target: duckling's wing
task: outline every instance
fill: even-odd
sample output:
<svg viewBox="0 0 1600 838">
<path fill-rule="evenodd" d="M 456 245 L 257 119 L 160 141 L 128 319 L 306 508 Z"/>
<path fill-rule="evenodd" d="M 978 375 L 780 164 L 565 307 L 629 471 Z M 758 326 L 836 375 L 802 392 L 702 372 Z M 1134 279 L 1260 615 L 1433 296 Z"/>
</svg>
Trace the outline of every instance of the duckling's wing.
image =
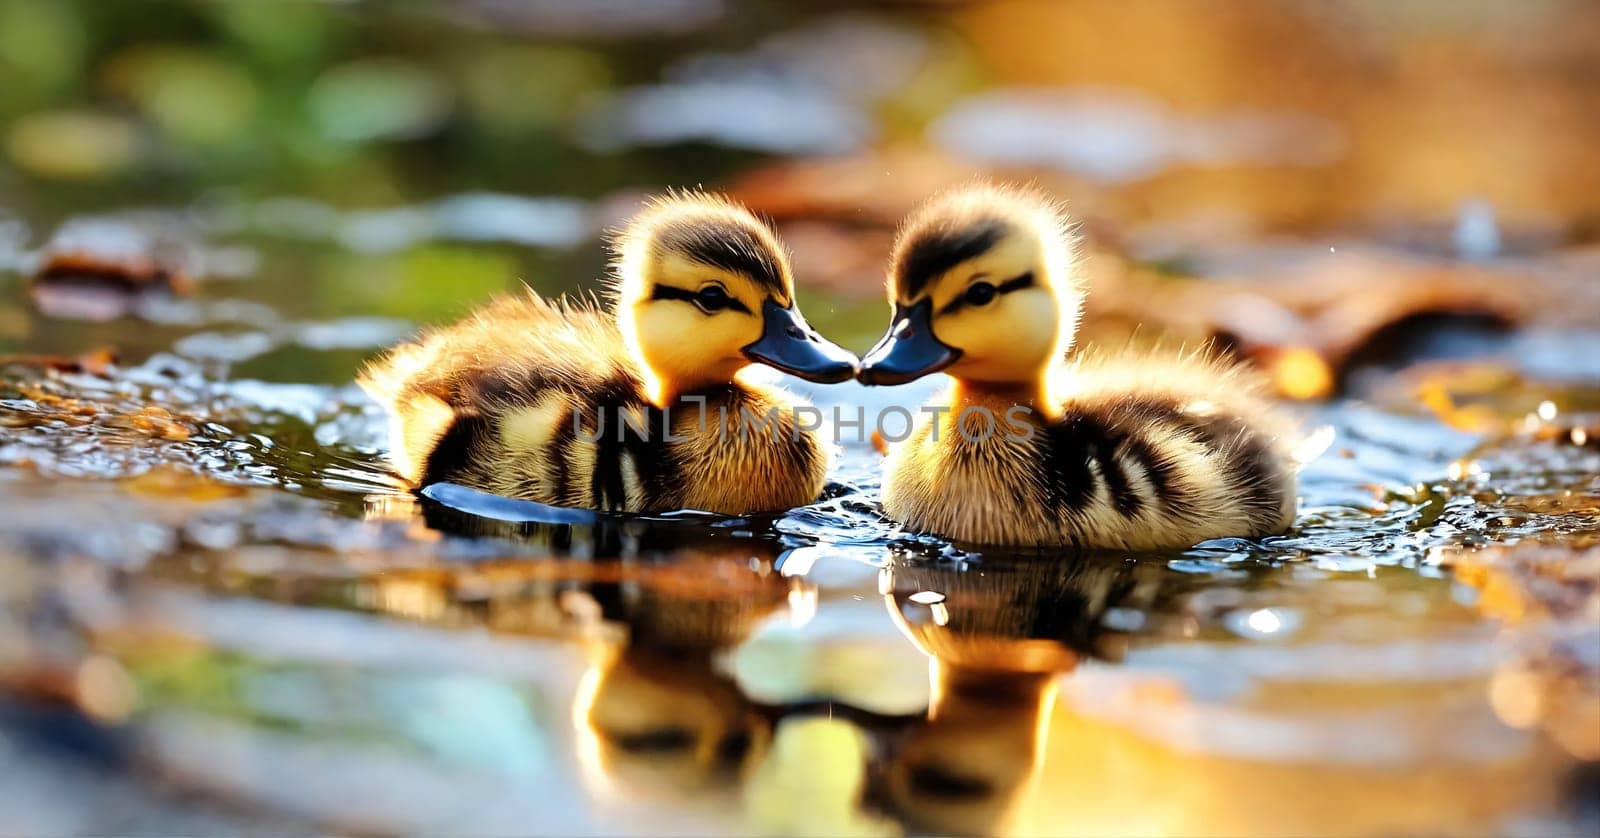
<svg viewBox="0 0 1600 838">
<path fill-rule="evenodd" d="M 1270 407 L 1266 380 L 1253 369 L 1227 359 L 1208 347 L 1193 349 L 1164 347 L 1139 351 L 1107 352 L 1090 349 L 1078 352 L 1069 362 L 1054 372 L 1051 391 L 1065 395 L 1068 400 L 1089 398 L 1100 400 L 1123 394 L 1136 394 L 1140 397 L 1197 406 L 1208 412 L 1207 408 L 1260 417 L 1264 421 L 1278 424 L 1271 430 L 1288 434 L 1290 427 L 1282 424 Z"/>
<path fill-rule="evenodd" d="M 1296 463 L 1290 449 L 1299 435 L 1292 421 L 1273 408 L 1265 393 L 1264 382 L 1251 370 L 1207 352 L 1156 350 L 1109 355 L 1085 354 L 1061 371 L 1062 415 L 1090 417 L 1136 443 L 1133 449 L 1148 453 L 1132 469 L 1166 507 L 1171 517 L 1215 523 L 1245 514 L 1240 533 L 1280 532 L 1292 520 Z"/>
<path fill-rule="evenodd" d="M 592 303 L 548 301 L 530 292 L 499 298 L 460 322 L 431 330 L 369 363 L 358 376 L 358 384 L 393 415 L 392 458 L 401 475 L 414 483 L 422 480 L 428 459 L 447 434 L 465 420 L 489 420 L 509 410 L 535 403 L 554 388 L 571 393 L 605 393 L 624 398 L 642 387 L 615 323 Z"/>
</svg>

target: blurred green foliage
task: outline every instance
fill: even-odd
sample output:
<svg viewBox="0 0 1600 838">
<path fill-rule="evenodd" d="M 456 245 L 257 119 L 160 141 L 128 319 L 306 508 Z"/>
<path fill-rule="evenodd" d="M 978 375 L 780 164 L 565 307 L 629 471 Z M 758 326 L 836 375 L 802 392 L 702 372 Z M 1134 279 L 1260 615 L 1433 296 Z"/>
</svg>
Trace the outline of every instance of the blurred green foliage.
<svg viewBox="0 0 1600 838">
<path fill-rule="evenodd" d="M 84 346 L 112 345 L 132 360 L 163 350 L 184 330 L 176 324 L 100 324 L 29 316 L 14 253 L 41 246 L 68 219 L 141 207 L 245 207 L 262 198 L 293 196 L 325 211 L 301 215 L 292 234 L 246 228 L 219 236 L 263 256 L 247 287 L 203 283 L 202 296 L 243 296 L 266 303 L 285 317 L 389 316 L 426 324 L 456 317 L 486 297 L 528 283 L 547 293 L 593 289 L 604 268 L 604 254 L 594 241 L 569 250 L 480 242 L 413 241 L 393 250 L 351 247 L 317 224 L 335 224 L 339 210 L 404 207 L 471 191 L 598 198 L 614 192 L 719 180 L 753 158 L 749 153 L 695 145 L 607 152 L 587 151 L 580 139 L 584 115 L 613 88 L 658 81 L 666 64 L 706 45 L 700 35 L 650 34 L 623 39 L 507 29 L 458 19 L 452 2 L 347 3 L 297 0 L 0 0 L 0 226 L 1 234 L 0 351 L 80 352 Z M 366 350 L 310 351 L 289 344 L 243 365 L 250 374 L 289 380 L 346 381 Z M 755 40 L 763 33 L 734 26 L 716 35 L 718 44 Z"/>
<path fill-rule="evenodd" d="M 665 43 L 592 44 L 531 38 L 443 21 L 448 4 L 346 4 L 243 0 L 0 0 L 0 186 L 48 207 L 93 204 L 109 190 L 159 199 L 216 187 L 263 193 L 290 191 L 350 205 L 389 203 L 466 187 L 588 195 L 674 173 L 678 182 L 725 170 L 728 155 L 662 152 L 671 158 L 592 156 L 571 140 L 581 108 L 610 86 L 651 79 L 672 47 Z"/>
</svg>

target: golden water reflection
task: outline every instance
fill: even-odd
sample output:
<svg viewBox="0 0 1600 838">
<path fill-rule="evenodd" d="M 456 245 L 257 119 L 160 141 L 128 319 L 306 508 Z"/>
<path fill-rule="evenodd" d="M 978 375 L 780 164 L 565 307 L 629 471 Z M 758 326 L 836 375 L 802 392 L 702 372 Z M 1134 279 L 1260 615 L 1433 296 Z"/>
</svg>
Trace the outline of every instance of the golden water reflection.
<svg viewBox="0 0 1600 838">
<path fill-rule="evenodd" d="M 659 798 L 700 793 L 733 783 L 752 757 L 763 750 L 770 733 L 768 721 L 716 664 L 716 659 L 746 637 L 759 621 L 786 606 L 792 584 L 774 572 L 771 555 L 746 559 L 696 558 L 657 579 L 655 586 L 627 582 L 591 586 L 581 594 L 589 610 L 627 627 L 625 638 L 591 640 L 586 651 L 589 664 L 572 705 L 579 762 L 591 786 L 606 797 Z M 716 584 L 720 580 L 741 592 L 733 596 Z"/>
<path fill-rule="evenodd" d="M 913 829 L 977 834 L 1104 835 L 1277 834 L 1486 834 L 1552 803 L 1547 779 L 1564 759 L 1547 741 L 1503 725 L 1484 699 L 1494 669 L 1489 637 L 1461 621 L 1471 610 L 1448 596 L 1449 582 L 1385 574 L 1358 586 L 1364 592 L 1328 602 L 1298 602 L 1279 591 L 1274 609 L 1237 608 L 1241 632 L 1286 626 L 1261 614 L 1312 612 L 1291 638 L 1178 640 L 1134 643 L 1120 664 L 1076 658 L 1105 646 L 1105 612 L 1164 597 L 1157 582 L 1140 583 L 1134 564 L 1121 562 L 1069 571 L 1029 569 L 978 585 L 955 572 L 922 569 L 910 587 L 947 594 L 926 622 L 901 621 L 909 636 L 930 656 L 937 699 L 891 775 L 892 798 Z M 898 591 L 887 598 L 900 616 L 917 597 Z M 1401 619 L 1375 605 L 1409 602 L 1413 612 Z M 1181 611 L 1208 596 L 1202 590 L 1173 601 Z"/>
<path fill-rule="evenodd" d="M 648 560 L 509 559 L 393 570 L 321 583 L 287 581 L 279 566 L 274 597 L 330 603 L 457 630 L 484 627 L 500 638 L 575 658 L 582 672 L 569 687 L 555 681 L 531 686 L 557 709 L 552 736 L 596 822 L 617 833 L 1090 835 L 1498 833 L 1513 829 L 1562 832 L 1560 784 L 1573 759 L 1535 724 L 1514 724 L 1493 693 L 1521 662 L 1499 654 L 1507 630 L 1485 621 L 1473 588 L 1409 567 L 1336 572 L 1298 564 L 1194 576 L 1149 559 L 1097 555 L 936 562 L 891 551 L 880 566 L 814 548 L 788 568 L 778 546 L 752 542 L 688 548 Z M 209 583 L 260 596 L 234 569 Z"/>
</svg>

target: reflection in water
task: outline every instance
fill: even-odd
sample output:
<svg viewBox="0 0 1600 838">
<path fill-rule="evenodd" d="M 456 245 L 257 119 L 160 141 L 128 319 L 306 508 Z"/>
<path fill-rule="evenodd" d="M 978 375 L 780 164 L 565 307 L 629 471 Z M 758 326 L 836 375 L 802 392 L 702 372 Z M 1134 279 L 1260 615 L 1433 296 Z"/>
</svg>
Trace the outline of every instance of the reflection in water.
<svg viewBox="0 0 1600 838">
<path fill-rule="evenodd" d="M 1078 556 L 939 558 L 814 546 L 780 558 L 759 532 L 642 525 L 618 560 L 514 556 L 517 545 L 501 539 L 467 543 L 437 532 L 412 555 L 394 549 L 395 526 L 322 527 L 297 504 L 264 532 L 287 543 L 200 550 L 262 500 L 250 494 L 204 503 L 142 493 L 127 514 L 169 516 L 188 545 L 154 552 L 135 590 L 157 585 L 143 628 L 96 623 L 97 648 L 131 672 L 140 696 L 129 721 L 157 765 L 231 798 L 281 800 L 301 810 L 385 831 L 490 824 L 517 832 L 532 814 L 563 800 L 569 833 L 746 832 L 1045 834 L 1271 834 L 1294 828 L 1323 834 L 1468 832 L 1525 826 L 1521 813 L 1539 812 L 1566 757 L 1550 750 L 1491 686 L 1495 632 L 1478 614 L 1490 604 L 1428 569 L 1372 568 L 1347 574 L 1302 563 L 1240 563 L 1205 573 L 1182 572 L 1158 557 Z M 385 758 L 415 774 L 404 792 L 352 769 L 348 794 L 329 796 L 326 772 L 301 770 L 301 757 L 358 765 L 376 737 L 396 744 Z M 101 516 L 117 485 L 86 483 L 68 506 L 48 496 L 19 513 L 37 526 Z M 469 820 L 442 823 L 430 800 L 480 800 Z M 215 761 L 219 717 L 248 760 Z M 911 673 L 893 664 L 881 635 L 914 657 Z M 374 733 L 375 696 L 393 711 Z M 88 555 L 97 541 L 70 541 L 61 550 Z M 766 665 L 738 670 L 726 663 L 744 655 Z M 548 759 L 523 745 L 547 741 Z M 321 695 L 355 696 L 332 707 Z M 271 763 L 278 776 L 245 769 Z"/>
<path fill-rule="evenodd" d="M 565 610 L 589 613 L 622 632 L 588 632 L 588 666 L 571 707 L 578 759 L 588 789 L 606 800 L 637 805 L 650 800 L 686 805 L 730 805 L 742 794 L 748 827 L 778 834 L 827 826 L 839 834 L 881 834 L 899 831 L 878 809 L 909 830 L 975 835 L 1019 831 L 1015 813 L 1035 794 L 1059 675 L 1072 671 L 1082 657 L 1116 654 L 1118 632 L 1103 628 L 1108 610 L 1149 604 L 1160 590 L 1161 571 L 1115 557 L 1046 557 L 974 567 L 896 558 L 879 574 L 888 617 L 929 660 L 931 702 L 913 716 L 885 716 L 833 696 L 800 695 L 777 704 L 754 703 L 720 664 L 749 638 L 758 625 L 817 597 L 810 581 L 778 574 L 769 556 L 742 562 L 690 551 L 642 576 L 576 586 L 562 594 Z M 865 691 L 890 688 L 894 668 L 884 667 Z"/>
<path fill-rule="evenodd" d="M 437 483 L 422 489 L 419 502 L 423 520 L 429 528 L 451 535 L 500 538 L 524 545 L 597 558 L 656 555 L 680 549 L 736 550 L 745 545 L 775 553 L 778 541 L 768 533 L 775 516 L 731 517 L 689 510 L 656 515 L 639 515 L 554 506 L 532 501 L 501 497 L 448 483 Z M 411 515 L 410 511 L 368 506 L 368 516 Z"/>
<path fill-rule="evenodd" d="M 911 729 L 885 774 L 884 789 L 890 808 L 916 830 L 978 835 L 1016 832 L 1013 815 L 1022 799 L 1033 794 L 1042 761 L 1042 742 L 1055 700 L 1054 673 L 967 670 L 957 666 L 945 666 L 936 659 L 930 665 L 936 693 L 926 720 Z"/>
<path fill-rule="evenodd" d="M 1082 657 L 1102 653 L 1106 609 L 1151 592 L 1151 584 L 1141 584 L 1136 565 L 1119 557 L 1087 556 L 1040 557 L 970 569 L 948 564 L 895 563 L 883 569 L 879 583 L 891 616 L 910 640 L 928 656 L 933 697 L 925 720 L 910 728 L 890 762 L 883 783 L 888 805 L 915 829 L 974 835 L 1016 832 L 1023 827 L 1014 821 L 1020 803 L 1036 791 L 1044 742 L 1055 702 L 1057 677 L 1074 669 Z"/>
<path fill-rule="evenodd" d="M 716 670 L 716 658 L 746 637 L 762 619 L 786 605 L 793 584 L 774 570 L 775 555 L 752 556 L 746 552 L 735 555 L 692 555 L 651 578 L 648 585 L 638 582 L 603 583 L 570 592 L 606 621 L 621 624 L 624 636 L 598 636 L 588 644 L 589 665 L 574 700 L 572 716 L 577 736 L 578 760 L 592 789 L 606 795 L 674 797 L 730 784 L 770 737 L 767 721 L 726 675 Z"/>
</svg>

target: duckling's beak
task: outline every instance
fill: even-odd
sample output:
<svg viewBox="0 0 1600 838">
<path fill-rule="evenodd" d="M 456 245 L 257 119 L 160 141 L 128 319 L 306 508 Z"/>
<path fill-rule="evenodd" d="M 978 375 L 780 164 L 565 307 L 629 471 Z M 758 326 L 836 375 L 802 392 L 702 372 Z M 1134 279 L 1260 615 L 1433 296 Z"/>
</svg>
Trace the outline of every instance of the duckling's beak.
<svg viewBox="0 0 1600 838">
<path fill-rule="evenodd" d="M 852 353 L 824 339 L 809 327 L 796 308 L 782 306 L 769 297 L 763 305 L 763 330 L 761 338 L 741 349 L 746 358 L 814 382 L 835 383 L 850 379 L 856 373 L 857 359 Z"/>
<path fill-rule="evenodd" d="M 925 299 L 908 308 L 897 307 L 889 332 L 862 360 L 857 376 L 862 383 L 874 386 L 903 384 L 948 367 L 960 358 L 962 352 L 939 341 L 933 333 L 931 326 L 931 300 Z"/>
</svg>

